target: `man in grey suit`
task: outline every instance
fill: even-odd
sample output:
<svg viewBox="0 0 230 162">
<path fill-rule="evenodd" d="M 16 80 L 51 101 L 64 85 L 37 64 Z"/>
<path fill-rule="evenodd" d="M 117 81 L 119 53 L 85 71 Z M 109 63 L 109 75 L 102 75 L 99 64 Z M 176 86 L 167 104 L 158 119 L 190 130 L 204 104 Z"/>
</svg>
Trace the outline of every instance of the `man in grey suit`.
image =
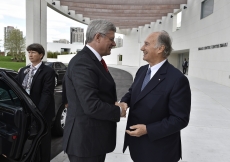
<svg viewBox="0 0 230 162">
<path fill-rule="evenodd" d="M 112 152 L 115 148 L 116 142 L 116 128 L 121 116 L 126 116 L 127 103 L 114 103 L 117 101 L 116 86 L 114 81 L 102 57 L 110 54 L 112 48 L 116 45 L 114 41 L 114 35 L 116 31 L 116 27 L 111 23 L 105 20 L 94 20 L 89 23 L 86 35 L 86 45 L 77 55 L 73 57 L 68 66 L 65 78 L 68 103 L 68 109 L 66 123 L 64 130 L 63 144 L 64 150 L 68 155 L 71 162 L 104 162 L 106 153 Z"/>
</svg>

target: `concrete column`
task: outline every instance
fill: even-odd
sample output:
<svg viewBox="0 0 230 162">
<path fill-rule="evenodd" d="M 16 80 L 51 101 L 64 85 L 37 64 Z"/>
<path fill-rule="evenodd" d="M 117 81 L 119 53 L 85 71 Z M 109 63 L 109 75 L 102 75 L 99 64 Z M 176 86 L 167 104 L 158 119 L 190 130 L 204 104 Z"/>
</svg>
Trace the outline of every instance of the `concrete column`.
<svg viewBox="0 0 230 162">
<path fill-rule="evenodd" d="M 47 4 L 46 0 L 26 0 L 26 46 L 33 43 L 38 43 L 42 45 L 44 47 L 45 51 L 47 51 Z M 28 55 L 26 55 L 26 64 L 30 63 L 29 58 L 28 60 Z M 43 57 L 43 61 L 46 61 L 47 59 L 47 53 L 46 53 L 44 59 Z"/>
</svg>

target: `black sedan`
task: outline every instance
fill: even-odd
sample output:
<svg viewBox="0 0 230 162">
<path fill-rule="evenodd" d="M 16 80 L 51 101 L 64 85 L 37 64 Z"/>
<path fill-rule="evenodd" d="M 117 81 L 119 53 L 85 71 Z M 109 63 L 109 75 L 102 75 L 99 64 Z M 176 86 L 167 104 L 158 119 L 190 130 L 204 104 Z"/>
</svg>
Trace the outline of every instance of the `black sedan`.
<svg viewBox="0 0 230 162">
<path fill-rule="evenodd" d="M 8 73 L 13 77 L 17 77 L 15 76 L 19 73 L 18 72 L 11 69 L 1 68 L 0 67 L 0 72 L 3 71 L 7 72 Z"/>
<path fill-rule="evenodd" d="M 52 67 L 55 71 L 56 74 L 55 79 L 55 86 L 57 86 L 59 82 L 60 83 L 61 83 L 67 69 L 66 65 L 61 62 L 45 62 L 45 65 Z"/>
<path fill-rule="evenodd" d="M 12 75 L 15 75 L 16 71 L 6 70 L 0 69 L 0 154 L 12 160 L 20 162 L 28 162 L 32 160 L 34 156 L 35 151 L 40 143 L 41 139 L 47 130 L 47 125 L 38 108 L 34 104 L 27 93 L 24 90 L 16 81 Z M 56 115 L 53 121 L 53 133 L 57 133 L 54 135 L 62 135 L 65 122 L 66 110 L 67 110 L 62 103 L 62 89 L 55 89 L 55 105 Z"/>
</svg>

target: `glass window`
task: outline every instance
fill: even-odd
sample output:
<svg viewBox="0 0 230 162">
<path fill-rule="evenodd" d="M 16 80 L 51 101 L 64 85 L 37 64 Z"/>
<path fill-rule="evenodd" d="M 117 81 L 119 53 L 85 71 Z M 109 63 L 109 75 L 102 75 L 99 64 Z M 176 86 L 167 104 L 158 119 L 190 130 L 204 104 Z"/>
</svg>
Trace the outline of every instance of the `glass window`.
<svg viewBox="0 0 230 162">
<path fill-rule="evenodd" d="M 53 64 L 50 62 L 44 62 L 46 66 L 48 66 L 52 67 Z"/>
<path fill-rule="evenodd" d="M 176 24 L 177 22 L 177 26 L 176 30 L 180 30 L 181 26 L 181 24 L 182 12 L 180 11 L 181 12 L 177 13 L 176 17 L 177 21 Z"/>
<path fill-rule="evenodd" d="M 56 69 L 60 69 L 61 67 L 59 63 L 55 63 L 55 67 Z"/>
<path fill-rule="evenodd" d="M 19 99 L 16 94 L 12 91 L 12 89 L 2 81 L 0 79 L 0 103 L 2 103 L 15 106 L 21 106 L 21 103 Z"/>
<path fill-rule="evenodd" d="M 65 69 L 67 67 L 62 63 L 60 63 L 61 69 Z"/>
<path fill-rule="evenodd" d="M 180 30 L 181 26 L 182 16 L 182 10 L 180 10 L 178 11 L 172 15 L 171 14 L 171 18 L 173 18 L 173 27 L 172 31 L 174 32 L 178 30 Z"/>
<path fill-rule="evenodd" d="M 214 0 L 206 0 L 202 2 L 201 7 L 201 19 L 202 19 L 208 16 L 213 13 L 214 4 Z"/>
</svg>

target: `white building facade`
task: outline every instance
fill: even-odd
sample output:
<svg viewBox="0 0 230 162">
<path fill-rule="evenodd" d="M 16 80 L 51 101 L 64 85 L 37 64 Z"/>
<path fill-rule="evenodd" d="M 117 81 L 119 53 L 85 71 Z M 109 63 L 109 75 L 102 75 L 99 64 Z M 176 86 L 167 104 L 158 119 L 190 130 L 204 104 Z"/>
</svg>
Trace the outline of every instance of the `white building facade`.
<svg viewBox="0 0 230 162">
<path fill-rule="evenodd" d="M 230 1 L 226 0 L 214 0 L 212 13 L 206 17 L 201 19 L 202 5 L 203 0 L 188 0 L 187 6 L 181 4 L 181 9 L 177 10 L 173 13 L 171 13 L 156 22 L 138 28 L 126 31 L 118 30 L 119 33 L 124 33 L 123 40 L 123 47 L 113 49 L 111 55 L 104 57 L 106 62 L 109 64 L 117 64 L 117 57 L 120 53 L 122 56 L 122 65 L 135 66 L 141 66 L 148 63 L 142 60 L 143 55 L 140 49 L 143 44 L 146 37 L 151 33 L 155 31 L 166 30 L 172 38 L 174 51 L 168 58 L 169 62 L 179 69 L 182 69 L 182 60 L 185 58 L 189 60 L 189 64 L 188 75 L 204 79 L 228 86 L 230 87 L 230 48 L 229 44 L 230 40 Z M 182 11 L 180 30 L 173 30 L 176 14 L 180 11 Z"/>
<path fill-rule="evenodd" d="M 177 68 L 181 70 L 183 58 L 186 58 L 189 62 L 188 75 L 204 79 L 228 86 L 230 87 L 230 50 L 229 46 L 230 36 L 230 0 L 187 0 L 187 4 L 182 4 L 179 9 L 175 9 L 173 13 L 168 13 L 168 15 L 163 17 L 155 22 L 136 28 L 128 29 L 119 29 L 118 27 L 117 33 L 124 34 L 123 39 L 123 47 L 112 49 L 111 55 L 104 57 L 107 64 L 118 64 L 118 55 L 122 55 L 122 65 L 133 66 L 142 66 L 148 62 L 143 61 L 143 55 L 140 49 L 143 44 L 146 37 L 151 33 L 155 31 L 166 30 L 172 38 L 174 51 L 168 58 L 169 62 Z M 55 9 L 69 17 L 68 12 L 69 12 L 67 7 L 60 6 L 60 3 L 56 3 Z M 180 26 L 178 26 L 177 17 L 177 13 L 181 13 L 181 19 Z M 75 15 L 74 18 L 78 21 L 82 21 L 83 19 L 82 15 Z M 89 23 L 91 19 L 87 18 L 83 23 Z M 53 5 L 51 0 L 46 0 L 49 5 Z M 205 3 L 206 7 L 202 8 Z M 44 29 L 44 24 L 41 25 Z"/>
<path fill-rule="evenodd" d="M 84 46 L 82 43 L 67 44 L 65 43 L 54 43 L 48 42 L 47 45 L 47 51 L 55 52 L 59 52 L 60 53 L 64 51 L 68 51 L 68 53 L 76 53 L 81 50 Z"/>
</svg>

